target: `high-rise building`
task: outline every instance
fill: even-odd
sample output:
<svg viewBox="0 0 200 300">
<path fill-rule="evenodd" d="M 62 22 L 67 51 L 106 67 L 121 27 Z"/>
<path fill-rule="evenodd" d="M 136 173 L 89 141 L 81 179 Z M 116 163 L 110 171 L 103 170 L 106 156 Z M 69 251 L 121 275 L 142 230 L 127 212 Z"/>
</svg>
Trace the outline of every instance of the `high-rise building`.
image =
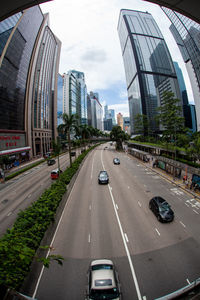
<svg viewBox="0 0 200 300">
<path fill-rule="evenodd" d="M 123 115 L 119 112 L 117 115 L 117 123 L 121 128 L 123 131 Z"/>
<path fill-rule="evenodd" d="M 111 117 L 112 121 L 113 126 L 116 125 L 115 112 L 115 110 L 113 109 L 108 109 L 108 119 L 110 119 Z"/>
<path fill-rule="evenodd" d="M 35 6 L 16 14 L 0 22 L 0 124 L 0 154 L 9 154 L 12 160 L 20 161 L 39 154 L 43 154 L 50 150 L 52 140 L 56 138 L 57 134 L 57 78 L 61 43 L 53 33 L 49 26 L 49 14 L 43 15 L 39 6 Z"/>
<path fill-rule="evenodd" d="M 84 73 L 82 72 L 77 71 L 73 70 L 69 70 L 67 74 L 63 73 L 64 83 L 63 90 L 64 108 L 64 112 L 68 114 L 68 115 L 77 114 L 79 118 L 78 117 L 79 124 L 87 124 L 87 86 L 86 88 Z"/>
<path fill-rule="evenodd" d="M 91 105 L 91 124 L 93 127 L 98 129 L 102 131 L 103 129 L 103 111 L 102 106 L 99 100 L 99 96 L 98 93 L 95 93 L 91 91 L 89 97 L 90 97 Z"/>
<path fill-rule="evenodd" d="M 123 129 L 126 133 L 130 134 L 130 117 L 123 117 Z"/>
<path fill-rule="evenodd" d="M 108 111 L 108 107 L 106 104 L 104 107 L 104 120 L 107 120 L 109 118 Z"/>
<path fill-rule="evenodd" d="M 151 131 L 155 132 L 159 130 L 156 125 L 155 118 L 158 106 L 162 105 L 163 93 L 165 91 L 169 91 L 173 92 L 176 98 L 180 99 L 180 92 L 176 75 L 172 60 L 167 46 L 158 26 L 152 16 L 148 12 L 144 12 L 122 9 L 120 13 L 118 26 L 118 30 L 121 46 L 125 70 L 128 94 L 130 117 L 131 134 L 135 133 L 134 124 L 134 119 L 137 114 L 143 114 L 147 116 L 150 125 Z"/>
<path fill-rule="evenodd" d="M 196 108 L 197 122 L 197 130 L 200 131 L 200 24 L 177 12 L 165 7 L 161 7 L 164 12 L 172 23 L 170 27 L 170 31 L 171 31 L 176 42 L 179 48 L 186 66 L 190 80 L 193 93 L 194 100 Z"/>
<path fill-rule="evenodd" d="M 176 71 L 178 81 L 182 99 L 183 107 L 183 114 L 185 122 L 185 127 L 190 128 L 193 132 L 196 131 L 196 127 L 195 122 L 196 122 L 196 118 L 193 117 L 195 112 L 195 106 L 189 104 L 188 99 L 185 83 L 183 76 L 182 71 L 179 66 L 177 62 L 174 62 L 174 66 Z"/>
<path fill-rule="evenodd" d="M 57 125 L 59 125 L 63 123 L 62 119 L 62 115 L 64 111 L 63 108 L 64 104 L 63 103 L 63 76 L 60 74 L 58 74 L 57 93 Z"/>
</svg>

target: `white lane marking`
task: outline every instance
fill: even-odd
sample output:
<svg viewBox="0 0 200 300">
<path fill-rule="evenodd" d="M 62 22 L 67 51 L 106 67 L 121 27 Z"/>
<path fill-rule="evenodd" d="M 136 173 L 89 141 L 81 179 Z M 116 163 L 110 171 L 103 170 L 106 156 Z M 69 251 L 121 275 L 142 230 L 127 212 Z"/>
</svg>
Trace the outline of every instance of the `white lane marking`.
<svg viewBox="0 0 200 300">
<path fill-rule="evenodd" d="M 91 241 L 91 238 L 89 233 L 88 239 L 88 243 L 92 242 Z"/>
<path fill-rule="evenodd" d="M 181 221 L 180 222 L 180 223 L 185 229 L 186 225 Z"/>
<path fill-rule="evenodd" d="M 188 207 L 190 206 L 186 203 L 184 204 Z"/>
<path fill-rule="evenodd" d="M 101 161 L 103 168 L 104 171 L 105 169 L 103 162 L 102 156 L 103 152 L 103 150 L 101 150 Z"/>
<path fill-rule="evenodd" d="M 89 205 L 89 210 L 91 210 L 91 205 Z"/>
<path fill-rule="evenodd" d="M 143 296 L 143 300 L 147 300 L 147 297 L 145 296 Z"/>
<path fill-rule="evenodd" d="M 117 211 L 119 209 L 117 203 L 116 206 Z"/>
<path fill-rule="evenodd" d="M 91 174 L 91 180 L 92 178 L 93 171 L 94 161 L 94 155 L 93 157 L 92 165 Z"/>
<path fill-rule="evenodd" d="M 142 206 L 140 202 L 138 200 L 138 205 L 141 207 Z"/>
<path fill-rule="evenodd" d="M 33 194 L 29 194 L 28 198 L 30 198 L 32 195 Z"/>
<path fill-rule="evenodd" d="M 8 213 L 7 216 L 10 216 L 12 213 L 12 211 Z"/>
<path fill-rule="evenodd" d="M 118 213 L 115 206 L 114 198 L 112 194 L 112 192 L 110 188 L 110 185 L 108 184 L 109 189 L 113 205 L 116 216 L 118 223 L 120 231 L 124 245 L 125 249 L 128 259 L 131 271 L 135 286 L 138 298 L 138 300 L 142 300 L 142 299 L 138 283 L 136 275 L 131 258 L 129 250 L 124 236 L 122 226 L 119 218 Z"/>
<path fill-rule="evenodd" d="M 199 212 L 197 212 L 197 211 L 193 209 L 193 211 L 197 214 L 199 214 Z"/>
<path fill-rule="evenodd" d="M 155 229 L 156 231 L 159 236 L 160 236 L 160 233 L 156 227 Z"/>
<path fill-rule="evenodd" d="M 129 189 L 130 189 L 129 185 L 128 188 Z"/>
<path fill-rule="evenodd" d="M 129 242 L 128 237 L 126 233 L 124 233 L 125 238 L 127 243 Z"/>
<path fill-rule="evenodd" d="M 190 283 L 189 279 L 186 279 L 187 283 L 190 284 Z"/>
<path fill-rule="evenodd" d="M 65 205 L 63 210 L 59 221 L 55 231 L 48 251 L 46 255 L 46 259 L 49 255 L 52 247 L 57 233 L 64 215 L 66 207 L 67 207 L 70 202 L 70 198 L 73 191 L 75 187 L 75 184 L 74 184 L 71 191 L 70 192 L 68 199 L 68 200 Z M 35 298 L 40 282 L 44 271 L 44 268 L 46 267 L 42 266 L 42 268 L 36 284 L 35 289 L 33 293 L 32 298 Z"/>
</svg>

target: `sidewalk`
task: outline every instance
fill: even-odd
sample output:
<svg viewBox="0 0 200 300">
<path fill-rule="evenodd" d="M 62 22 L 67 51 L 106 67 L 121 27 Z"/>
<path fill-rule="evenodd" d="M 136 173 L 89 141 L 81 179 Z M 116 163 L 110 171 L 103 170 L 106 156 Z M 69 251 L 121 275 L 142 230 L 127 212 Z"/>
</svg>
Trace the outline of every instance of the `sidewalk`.
<svg viewBox="0 0 200 300">
<path fill-rule="evenodd" d="M 5 177 L 18 171 L 25 168 L 26 167 L 42 160 L 44 160 L 44 158 L 42 157 L 38 158 L 35 158 L 29 161 L 21 163 L 19 166 L 11 168 L 11 169 L 3 171 L 5 172 Z"/>
<path fill-rule="evenodd" d="M 178 177 L 173 178 L 173 175 L 165 172 L 165 171 L 157 167 L 153 167 L 152 165 L 152 161 L 150 160 L 151 161 L 147 163 L 143 162 L 145 163 L 142 162 L 144 165 L 145 166 L 153 171 L 166 179 L 178 187 L 182 189 L 190 194 L 195 198 L 200 201 L 200 193 L 196 192 L 195 192 L 189 188 L 186 188 L 186 186 L 181 179 L 176 178 Z"/>
</svg>

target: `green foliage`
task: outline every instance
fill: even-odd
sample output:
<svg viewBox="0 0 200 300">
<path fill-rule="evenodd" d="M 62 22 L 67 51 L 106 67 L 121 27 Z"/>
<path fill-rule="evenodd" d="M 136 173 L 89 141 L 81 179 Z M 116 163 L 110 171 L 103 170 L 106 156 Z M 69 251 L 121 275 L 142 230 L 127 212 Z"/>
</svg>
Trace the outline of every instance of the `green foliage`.
<svg viewBox="0 0 200 300">
<path fill-rule="evenodd" d="M 137 114 L 134 119 L 134 124 L 135 132 L 138 134 L 147 135 L 149 131 L 149 122 L 147 116 L 143 114 Z"/>
<path fill-rule="evenodd" d="M 163 92 L 162 104 L 158 109 L 159 114 L 158 114 L 157 118 L 162 126 L 163 126 L 164 130 L 163 134 L 170 137 L 170 140 L 175 139 L 176 134 L 179 133 L 183 132 L 184 124 L 184 119 L 181 115 L 182 109 L 180 105 L 180 100 L 175 98 L 173 93 L 168 91 Z"/>
<path fill-rule="evenodd" d="M 120 126 L 116 125 L 117 126 L 113 126 L 112 131 L 110 133 L 110 138 L 112 141 L 116 141 L 116 149 L 118 150 L 122 150 L 122 142 L 126 140 L 128 140 L 128 135 L 123 131 L 122 130 Z"/>
</svg>

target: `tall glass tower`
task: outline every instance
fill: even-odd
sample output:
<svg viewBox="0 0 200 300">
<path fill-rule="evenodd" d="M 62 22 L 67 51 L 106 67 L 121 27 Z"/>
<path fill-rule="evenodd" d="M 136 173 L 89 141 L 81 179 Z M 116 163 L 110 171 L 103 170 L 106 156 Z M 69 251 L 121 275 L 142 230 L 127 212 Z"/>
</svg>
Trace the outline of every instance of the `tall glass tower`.
<svg viewBox="0 0 200 300">
<path fill-rule="evenodd" d="M 178 46 L 186 66 L 190 80 L 194 98 L 196 108 L 197 120 L 197 126 L 198 132 L 200 129 L 200 71 L 200 24 L 199 24 L 185 16 L 166 7 L 161 7 L 164 12 L 167 16 L 171 22 L 170 31 L 171 31 L 176 42 Z"/>
<path fill-rule="evenodd" d="M 145 114 L 149 120 L 151 132 L 160 131 L 156 124 L 155 119 L 157 112 L 157 107 L 162 106 L 163 92 L 168 91 L 174 92 L 175 98 L 181 99 L 177 78 L 172 60 L 164 39 L 153 17 L 147 12 L 136 11 L 132 10 L 122 9 L 119 17 L 118 30 L 121 46 L 125 70 L 128 94 L 130 117 L 131 134 L 135 134 L 134 125 L 134 119 L 137 114 Z"/>
</svg>

